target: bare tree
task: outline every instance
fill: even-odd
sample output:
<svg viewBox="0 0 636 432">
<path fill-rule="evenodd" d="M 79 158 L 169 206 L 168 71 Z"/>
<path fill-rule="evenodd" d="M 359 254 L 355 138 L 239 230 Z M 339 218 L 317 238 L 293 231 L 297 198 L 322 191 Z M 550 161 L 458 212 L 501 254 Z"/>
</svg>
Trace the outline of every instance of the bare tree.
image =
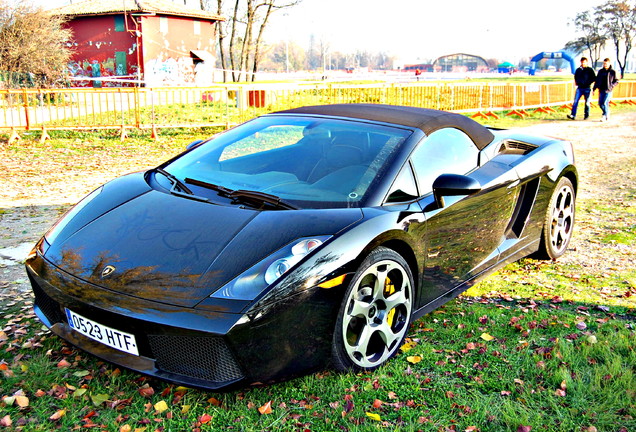
<svg viewBox="0 0 636 432">
<path fill-rule="evenodd" d="M 632 48 L 634 40 L 636 36 L 636 6 L 632 5 L 632 2 L 625 0 L 611 0 L 606 3 L 599 6 L 595 10 L 608 39 L 612 41 L 615 48 L 616 60 L 620 68 L 621 76 L 625 75 L 624 74 L 628 56 Z"/>
<path fill-rule="evenodd" d="M 71 56 L 71 52 L 67 45 L 72 35 L 70 30 L 63 28 L 64 18 L 50 15 L 41 8 L 36 8 L 25 2 L 11 2 L 7 0 L 0 0 L 0 72 L 5 72 L 8 78 L 6 84 L 11 87 L 42 86 L 50 85 L 66 76 L 66 68 Z"/>
<path fill-rule="evenodd" d="M 587 51 L 592 67 L 597 63 L 601 55 L 602 50 L 608 38 L 601 29 L 601 21 L 594 10 L 588 10 L 577 14 L 573 22 L 576 29 L 581 35 L 580 37 L 567 43 L 565 48 L 576 53 L 583 53 Z"/>
<path fill-rule="evenodd" d="M 298 4 L 303 0 L 217 0 L 217 9 L 216 13 L 226 17 L 227 21 L 219 23 L 218 32 L 219 49 L 222 68 L 227 69 L 228 63 L 232 73 L 232 79 L 237 82 L 242 80 L 253 81 L 259 64 L 262 59 L 262 48 L 264 34 L 272 14 L 282 9 L 289 8 Z M 200 0 L 203 7 L 207 0 Z"/>
</svg>

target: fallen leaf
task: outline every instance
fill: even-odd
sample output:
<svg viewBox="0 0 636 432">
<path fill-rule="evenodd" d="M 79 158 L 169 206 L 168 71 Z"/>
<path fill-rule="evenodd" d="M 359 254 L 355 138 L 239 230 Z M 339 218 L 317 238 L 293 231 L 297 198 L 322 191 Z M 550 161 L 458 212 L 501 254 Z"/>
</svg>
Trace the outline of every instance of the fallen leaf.
<svg viewBox="0 0 636 432">
<path fill-rule="evenodd" d="M 520 425 L 517 429 L 517 431 L 515 432 L 529 432 L 533 429 L 532 428 L 531 426 L 526 426 Z"/>
<path fill-rule="evenodd" d="M 28 397 L 22 395 L 19 395 L 15 396 L 15 401 L 17 405 L 21 408 L 25 408 L 29 406 L 29 401 Z"/>
<path fill-rule="evenodd" d="M 367 417 L 375 421 L 381 421 L 381 416 L 375 413 L 366 412 Z"/>
<path fill-rule="evenodd" d="M 9 415 L 5 415 L 1 420 L 0 418 L 0 426 L 9 428 L 8 427 L 12 426 L 12 421 Z"/>
<path fill-rule="evenodd" d="M 562 389 L 557 389 L 555 392 L 556 397 L 557 396 L 564 397 L 566 396 L 566 391 Z"/>
<path fill-rule="evenodd" d="M 154 405 L 154 409 L 159 413 L 162 413 L 168 409 L 168 406 L 166 402 L 162 400 L 161 400 Z"/>
<path fill-rule="evenodd" d="M 98 406 L 105 402 L 109 400 L 110 396 L 106 394 L 99 394 L 95 395 L 91 394 L 91 399 L 94 405 L 94 406 Z"/>
<path fill-rule="evenodd" d="M 404 343 L 400 348 L 401 352 L 406 352 L 414 348 L 417 344 L 416 342 L 410 341 L 411 342 Z"/>
<path fill-rule="evenodd" d="M 85 388 L 81 388 L 76 390 L 75 390 L 72 396 L 75 398 L 78 398 L 83 396 L 87 391 L 87 389 Z"/>
<path fill-rule="evenodd" d="M 272 409 L 271 404 L 272 406 L 272 401 L 268 401 L 267 403 L 262 406 L 258 408 L 258 410 L 261 415 L 265 415 L 270 414 L 272 413 Z"/>
<path fill-rule="evenodd" d="M 379 409 L 382 405 L 383 402 L 380 400 L 379 399 L 375 399 L 372 405 L 373 408 Z"/>
<path fill-rule="evenodd" d="M 482 333 L 480 337 L 484 340 L 487 341 L 491 341 L 496 338 L 487 333 Z"/>
<path fill-rule="evenodd" d="M 119 428 L 119 432 L 131 432 L 132 428 L 130 425 L 126 424 L 127 425 L 123 425 Z"/>
<path fill-rule="evenodd" d="M 213 397 L 211 397 L 211 398 L 207 400 L 207 402 L 214 406 L 220 407 L 222 406 L 222 402 L 217 399 Z"/>
<path fill-rule="evenodd" d="M 587 340 L 588 343 L 592 344 L 596 344 L 597 342 L 597 337 L 594 335 L 589 335 L 586 340 Z"/>
<path fill-rule="evenodd" d="M 139 394 L 144 397 L 151 397 L 155 393 L 154 389 L 147 384 L 145 384 L 145 385 L 139 388 L 138 391 Z"/>
<path fill-rule="evenodd" d="M 423 357 L 415 355 L 417 356 L 409 356 L 407 357 L 407 361 L 413 364 L 416 364 L 422 361 L 422 358 Z"/>
<path fill-rule="evenodd" d="M 206 413 L 205 413 L 201 416 L 200 416 L 198 420 L 203 424 L 209 423 L 212 419 L 212 416 Z"/>
<path fill-rule="evenodd" d="M 66 414 L 66 410 L 63 409 L 56 411 L 54 414 L 49 417 L 49 420 L 54 421 L 60 420 Z"/>
<path fill-rule="evenodd" d="M 63 369 L 61 368 L 67 368 L 71 366 L 71 365 L 67 360 L 63 359 L 57 363 L 57 368 Z"/>
</svg>

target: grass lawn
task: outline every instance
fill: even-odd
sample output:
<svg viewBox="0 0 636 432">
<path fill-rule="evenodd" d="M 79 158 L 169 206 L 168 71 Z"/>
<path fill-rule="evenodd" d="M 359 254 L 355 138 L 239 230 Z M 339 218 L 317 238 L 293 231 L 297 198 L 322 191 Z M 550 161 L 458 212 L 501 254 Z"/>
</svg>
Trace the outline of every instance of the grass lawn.
<svg viewBox="0 0 636 432">
<path fill-rule="evenodd" d="M 328 370 L 280 384 L 219 394 L 177 387 L 114 367 L 70 347 L 41 327 L 33 316 L 30 301 L 26 296 L 5 307 L 0 334 L 2 385 L 0 408 L 3 423 L 24 431 L 82 429 L 87 427 L 116 431 L 211 430 L 306 430 L 317 431 L 399 429 L 404 430 L 515 431 L 526 425 L 535 430 L 560 431 L 598 430 L 631 431 L 636 427 L 636 352 L 634 348 L 636 317 L 634 310 L 565 300 L 555 297 L 543 300 L 515 299 L 504 293 L 500 298 L 464 297 L 415 322 L 400 356 L 373 373 L 339 374 Z"/>
</svg>

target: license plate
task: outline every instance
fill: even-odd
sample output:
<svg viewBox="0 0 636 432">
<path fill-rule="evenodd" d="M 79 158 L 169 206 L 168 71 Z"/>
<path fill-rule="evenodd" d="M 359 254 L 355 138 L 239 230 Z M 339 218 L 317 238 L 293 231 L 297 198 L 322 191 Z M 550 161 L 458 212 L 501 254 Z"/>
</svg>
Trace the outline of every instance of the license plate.
<svg viewBox="0 0 636 432">
<path fill-rule="evenodd" d="M 80 333 L 88 337 L 101 343 L 124 352 L 135 355 L 139 355 L 135 338 L 133 334 L 128 333 L 118 330 L 112 328 L 96 322 L 65 308 L 69 326 Z"/>
</svg>

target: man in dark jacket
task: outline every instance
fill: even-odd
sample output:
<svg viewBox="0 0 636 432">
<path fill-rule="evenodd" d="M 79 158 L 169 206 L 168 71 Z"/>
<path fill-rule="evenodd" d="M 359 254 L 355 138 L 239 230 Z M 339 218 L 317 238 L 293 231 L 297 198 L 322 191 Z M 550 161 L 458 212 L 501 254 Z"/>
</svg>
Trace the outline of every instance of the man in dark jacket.
<svg viewBox="0 0 636 432">
<path fill-rule="evenodd" d="M 613 89 L 618 83 L 615 70 L 611 66 L 610 58 L 604 58 L 603 67 L 599 69 L 593 89 L 594 90 L 598 89 L 599 93 L 598 102 L 603 114 L 601 121 L 605 121 L 609 120 L 610 113 L 609 109 L 609 105 L 611 98 Z"/>
<path fill-rule="evenodd" d="M 584 115 L 584 120 L 589 117 L 590 108 L 589 99 L 591 92 L 590 86 L 595 83 L 596 75 L 594 70 L 588 66 L 588 60 L 586 57 L 582 57 L 580 61 L 581 63 L 580 67 L 575 72 L 574 77 L 575 83 L 577 87 L 571 112 L 567 117 L 573 120 L 576 116 L 579 101 L 581 97 L 584 97 L 585 104 Z"/>
</svg>

